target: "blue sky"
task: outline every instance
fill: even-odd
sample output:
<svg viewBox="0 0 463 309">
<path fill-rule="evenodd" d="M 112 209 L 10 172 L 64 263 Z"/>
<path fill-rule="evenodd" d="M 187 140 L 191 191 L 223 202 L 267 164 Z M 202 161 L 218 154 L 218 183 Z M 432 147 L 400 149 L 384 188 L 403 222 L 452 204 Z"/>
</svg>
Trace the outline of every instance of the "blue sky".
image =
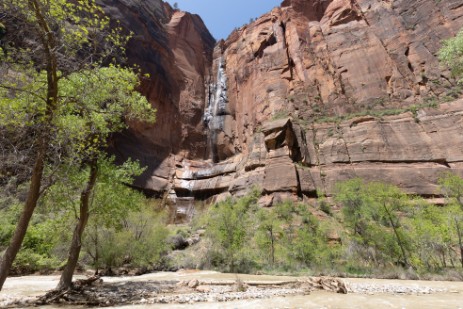
<svg viewBox="0 0 463 309">
<path fill-rule="evenodd" d="M 211 33 L 217 39 L 225 38 L 231 33 L 233 29 L 249 22 L 250 18 L 255 18 L 260 16 L 265 13 L 269 12 L 274 6 L 279 6 L 282 0 L 167 0 L 172 6 L 176 1 L 181 10 L 186 11 L 200 15 Z"/>
</svg>

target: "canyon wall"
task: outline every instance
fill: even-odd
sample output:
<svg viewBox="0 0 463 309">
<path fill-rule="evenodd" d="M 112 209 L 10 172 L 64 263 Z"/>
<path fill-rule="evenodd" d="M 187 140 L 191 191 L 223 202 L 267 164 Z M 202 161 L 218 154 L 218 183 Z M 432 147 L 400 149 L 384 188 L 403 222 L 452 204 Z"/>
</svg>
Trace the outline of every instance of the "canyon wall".
<svg viewBox="0 0 463 309">
<path fill-rule="evenodd" d="M 236 141 L 237 151 L 246 151 L 247 140 L 264 122 L 276 116 L 286 115 L 308 121 L 330 115 L 343 115 L 365 110 L 377 110 L 408 106 L 451 94 L 455 83 L 448 72 L 440 67 L 436 55 L 442 40 L 456 34 L 463 24 L 463 4 L 459 1 L 417 0 L 413 1 L 345 0 L 285 0 L 280 7 L 261 17 L 251 24 L 236 31 L 223 43 L 223 58 L 226 65 L 230 111 L 235 121 L 230 124 L 231 138 Z M 228 153 L 219 156 L 224 158 Z"/>
<path fill-rule="evenodd" d="M 130 130 L 115 136 L 112 142 L 111 150 L 121 162 L 129 157 L 139 160 L 147 168 L 143 176 L 136 180 L 135 186 L 146 189 L 148 193 L 160 193 L 168 189 L 175 167 L 174 154 L 181 157 L 192 157 L 206 160 L 209 154 L 208 149 L 207 131 L 203 123 L 204 107 L 206 94 L 205 86 L 209 81 L 215 40 L 210 33 L 199 16 L 173 9 L 170 5 L 160 0 L 99 0 L 113 21 L 117 20 L 124 29 L 133 33 L 127 47 L 127 58 L 130 64 L 138 66 L 144 76 L 140 91 L 146 96 L 157 112 L 156 124 L 150 126 L 140 123 L 130 123 Z"/>
<path fill-rule="evenodd" d="M 194 196 L 200 198 L 216 196 L 242 195 L 255 185 L 263 190 L 262 204 L 269 205 L 276 199 L 314 197 L 322 193 L 331 195 L 337 181 L 355 177 L 391 182 L 410 192 L 429 197 L 439 197 L 437 179 L 446 171 L 462 172 L 463 152 L 462 120 L 463 102 L 459 100 L 461 90 L 447 70 L 440 65 L 436 56 L 442 41 L 455 35 L 463 25 L 463 2 L 459 0 L 286 0 L 278 7 L 249 24 L 236 30 L 226 39 L 215 44 L 199 17 L 172 9 L 161 1 L 149 0 L 140 7 L 129 1 L 105 2 L 119 13 L 115 15 L 136 34 L 129 47 L 128 59 L 152 75 L 143 82 L 142 91 L 158 110 L 158 123 L 152 127 L 132 123 L 130 130 L 116 139 L 114 148 L 121 158 L 132 156 L 149 167 L 145 174 L 135 185 L 157 194 L 168 191 L 173 196 Z"/>
</svg>

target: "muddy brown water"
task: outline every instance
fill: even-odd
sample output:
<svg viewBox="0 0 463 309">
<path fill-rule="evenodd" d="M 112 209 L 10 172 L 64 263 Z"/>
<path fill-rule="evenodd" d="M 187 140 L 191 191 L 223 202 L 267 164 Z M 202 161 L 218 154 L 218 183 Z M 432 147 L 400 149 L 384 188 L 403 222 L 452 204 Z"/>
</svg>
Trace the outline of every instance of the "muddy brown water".
<svg viewBox="0 0 463 309">
<path fill-rule="evenodd" d="M 368 279 L 341 279 L 355 291 L 345 294 L 339 294 L 321 291 L 314 291 L 310 295 L 278 297 L 263 299 L 242 300 L 218 303 L 214 302 L 187 304 L 160 304 L 119 306 L 114 308 L 126 309 L 149 308 L 249 308 L 368 308 L 376 309 L 387 308 L 416 308 L 420 309 L 443 308 L 447 309 L 456 308 L 463 309 L 463 282 L 419 281 Z M 224 274 L 210 271 L 182 271 L 184 272 L 168 273 L 164 272 L 144 275 L 137 277 L 129 277 L 103 278 L 105 282 L 133 282 L 173 280 L 188 280 L 195 279 L 214 282 L 227 281 L 239 279 L 246 281 L 278 282 L 284 280 L 294 280 L 298 277 L 281 276 Z M 24 277 L 9 278 L 6 282 L 4 288 L 0 294 L 0 308 L 3 301 L 14 299 L 34 298 L 55 287 L 58 281 L 59 276 L 28 276 Z M 83 308 L 74 306 L 60 307 L 47 306 L 46 308 Z"/>
</svg>

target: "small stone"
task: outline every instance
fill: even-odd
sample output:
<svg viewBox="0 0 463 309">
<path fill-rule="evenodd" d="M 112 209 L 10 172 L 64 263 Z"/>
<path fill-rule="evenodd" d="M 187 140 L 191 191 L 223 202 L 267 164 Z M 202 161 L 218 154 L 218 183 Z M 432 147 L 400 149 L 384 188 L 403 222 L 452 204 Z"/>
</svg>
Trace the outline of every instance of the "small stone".
<svg viewBox="0 0 463 309">
<path fill-rule="evenodd" d="M 211 291 L 210 287 L 206 286 L 198 286 L 197 288 L 196 286 L 196 291 L 197 291 L 201 293 L 210 293 Z"/>
<path fill-rule="evenodd" d="M 197 279 L 193 279 L 189 281 L 188 286 L 190 288 L 195 288 L 199 286 L 199 281 Z"/>
</svg>

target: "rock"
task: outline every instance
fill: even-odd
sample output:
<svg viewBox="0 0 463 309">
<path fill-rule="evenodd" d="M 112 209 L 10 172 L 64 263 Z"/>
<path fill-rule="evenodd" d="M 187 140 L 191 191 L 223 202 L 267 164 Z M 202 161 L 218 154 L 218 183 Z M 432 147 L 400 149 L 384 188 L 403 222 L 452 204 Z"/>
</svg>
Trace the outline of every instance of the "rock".
<svg viewBox="0 0 463 309">
<path fill-rule="evenodd" d="M 197 279 L 193 279 L 188 282 L 188 286 L 189 288 L 193 288 L 193 289 L 198 287 L 199 285 L 199 281 Z"/>
<path fill-rule="evenodd" d="M 209 77 L 215 41 L 199 16 L 180 11 L 175 11 L 167 4 L 160 0 L 134 1 L 118 1 L 100 0 L 105 11 L 109 13 L 112 19 L 120 21 L 122 27 L 134 33 L 127 47 L 127 58 L 129 63 L 138 65 L 143 74 L 149 74 L 149 78 L 143 78 L 140 90 L 157 110 L 156 124 L 150 126 L 140 123 L 130 123 L 130 131 L 115 137 L 112 150 L 122 160 L 130 157 L 140 161 L 142 165 L 148 167 L 143 176 L 136 180 L 136 186 L 161 194 L 165 191 L 173 169 L 171 165 L 164 172 L 162 165 L 165 161 L 171 162 L 170 154 L 181 153 L 193 158 L 198 157 L 203 158 L 207 148 L 206 135 L 202 118 L 205 105 L 205 85 Z"/>
<path fill-rule="evenodd" d="M 201 293 L 209 293 L 211 292 L 211 288 L 207 286 L 201 285 L 197 287 L 196 286 L 196 291 L 200 292 Z"/>
<path fill-rule="evenodd" d="M 228 87 L 230 110 L 235 110 L 236 127 L 234 132 L 242 145 L 263 122 L 280 112 L 294 117 L 298 113 L 305 117 L 310 116 L 310 110 L 321 105 L 330 113 L 337 111 L 343 113 L 384 106 L 402 105 L 405 92 L 409 96 L 422 86 L 428 90 L 443 92 L 448 82 L 442 75 L 435 54 L 442 39 L 454 35 L 462 25 L 463 9 L 442 2 L 437 5 L 431 0 L 402 2 L 389 5 L 369 0 L 351 2 L 346 0 L 328 1 L 309 0 L 305 1 L 285 1 L 280 8 L 276 8 L 253 23 L 236 31 L 225 41 L 223 53 L 217 56 L 223 57 L 227 63 L 226 72 L 229 80 L 234 80 Z M 418 12 L 413 18 L 402 19 L 410 11 Z M 413 97 L 413 102 L 419 102 L 421 98 L 417 95 Z M 424 75 L 427 81 L 415 78 Z M 245 105 L 239 102 L 253 102 Z"/>
<path fill-rule="evenodd" d="M 197 243 L 201 240 L 200 236 L 198 234 L 194 234 L 196 235 L 193 235 L 187 239 L 188 244 L 191 246 Z"/>
<path fill-rule="evenodd" d="M 323 289 L 329 291 L 333 291 L 337 293 L 347 294 L 347 288 L 343 281 L 340 281 L 342 280 L 336 278 L 322 277 L 320 280 L 320 284 Z"/>
<path fill-rule="evenodd" d="M 463 24 L 463 6 L 454 1 L 414 0 L 409 1 L 339 0 L 286 0 L 278 7 L 249 24 L 236 30 L 225 40 L 216 43 L 198 16 L 173 9 L 160 0 L 138 1 L 102 1 L 106 10 L 127 29 L 135 32 L 127 51 L 128 63 L 139 65 L 151 77 L 143 80 L 140 89 L 157 109 L 157 123 L 153 126 L 130 122 L 130 130 L 115 136 L 111 144 L 111 152 L 117 155 L 119 163 L 132 156 L 148 169 L 133 184 L 149 194 L 161 196 L 165 192 L 174 191 L 177 197 L 195 197 L 205 200 L 214 197 L 242 196 L 257 186 L 269 197 L 262 198 L 261 203 L 267 205 L 284 198 L 317 197 L 317 190 L 331 195 L 336 182 L 354 177 L 390 182 L 413 194 L 439 197 L 440 192 L 436 181 L 443 171 L 453 171 L 463 175 L 462 127 L 463 103 L 451 73 L 440 65 L 436 56 L 442 40 L 454 36 Z M 441 102 L 445 98 L 452 98 L 453 102 L 433 108 L 408 108 L 433 100 Z M 354 113 L 369 111 L 371 115 L 353 117 Z M 325 121 L 330 116 L 338 117 L 334 122 Z M 384 116 L 394 110 L 402 111 L 390 116 Z"/>
<path fill-rule="evenodd" d="M 296 170 L 294 165 L 292 161 L 287 157 L 286 158 L 280 159 L 271 160 L 265 168 L 265 173 L 263 185 L 263 190 L 267 193 L 271 193 L 281 191 L 285 191 L 290 192 L 297 193 L 298 189 L 298 182 Z"/>
<path fill-rule="evenodd" d="M 173 250 L 183 250 L 190 246 L 190 242 L 181 235 L 175 235 L 171 237 L 166 241 L 171 245 L 171 246 Z"/>
<path fill-rule="evenodd" d="M 268 207 L 272 206 L 273 202 L 273 195 L 267 195 L 260 197 L 257 203 L 260 207 Z"/>
<path fill-rule="evenodd" d="M 242 281 L 243 280 L 237 279 L 234 284 L 233 287 L 233 291 L 238 292 L 246 292 L 248 290 L 249 286 L 249 285 Z"/>
</svg>

